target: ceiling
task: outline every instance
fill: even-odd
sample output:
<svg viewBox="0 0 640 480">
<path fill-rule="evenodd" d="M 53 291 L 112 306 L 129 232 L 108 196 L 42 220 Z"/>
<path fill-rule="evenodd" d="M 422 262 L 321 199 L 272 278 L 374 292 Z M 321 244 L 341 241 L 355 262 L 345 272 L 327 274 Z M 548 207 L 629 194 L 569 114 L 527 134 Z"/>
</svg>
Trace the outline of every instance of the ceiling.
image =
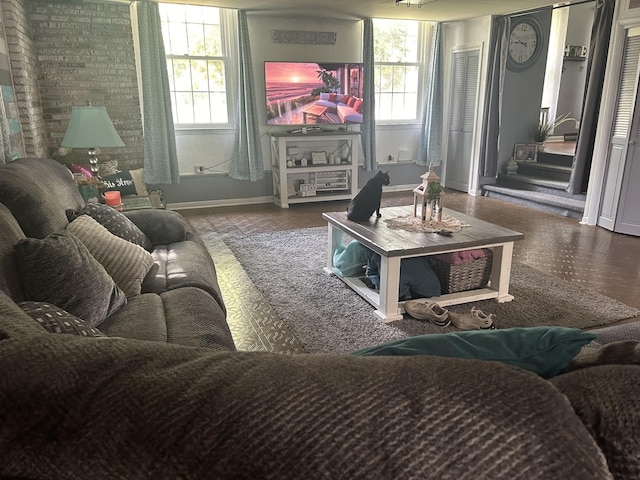
<svg viewBox="0 0 640 480">
<path fill-rule="evenodd" d="M 287 14 L 334 16 L 411 19 L 435 21 L 448 21 L 463 20 L 493 14 L 506 14 L 524 11 L 554 4 L 553 0 L 409 0 L 409 7 L 406 0 L 396 6 L 396 0 L 230 0 L 163 0 L 239 9 Z M 417 5 L 422 2 L 422 6 Z"/>
</svg>

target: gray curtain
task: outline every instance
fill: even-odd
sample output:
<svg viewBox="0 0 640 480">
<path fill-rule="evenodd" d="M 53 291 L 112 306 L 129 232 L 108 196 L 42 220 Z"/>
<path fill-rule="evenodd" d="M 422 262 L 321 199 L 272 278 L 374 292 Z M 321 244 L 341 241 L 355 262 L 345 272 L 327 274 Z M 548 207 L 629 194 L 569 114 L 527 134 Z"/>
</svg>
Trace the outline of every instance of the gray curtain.
<svg viewBox="0 0 640 480">
<path fill-rule="evenodd" d="M 441 162 L 443 123 L 442 52 L 441 44 L 442 40 L 441 29 L 441 24 L 437 23 L 433 29 L 432 44 L 425 89 L 427 96 L 422 118 L 421 138 L 419 143 L 417 164 L 425 166 L 431 163 L 438 166 Z"/>
<path fill-rule="evenodd" d="M 376 150 L 375 123 L 375 106 L 374 47 L 373 22 L 371 18 L 366 18 L 364 21 L 363 44 L 364 78 L 364 112 L 362 128 L 362 141 L 364 156 L 364 166 L 366 171 L 373 171 L 377 169 Z"/>
<path fill-rule="evenodd" d="M 482 176 L 497 177 L 499 154 L 499 136 L 501 125 L 501 117 L 503 89 L 507 56 L 508 39 L 510 27 L 510 19 L 507 15 L 492 18 L 491 38 L 489 48 L 487 88 L 487 94 L 485 98 L 479 161 L 479 171 Z"/>
<path fill-rule="evenodd" d="M 246 12 L 238 9 L 238 71 L 237 86 L 238 96 L 236 126 L 233 155 L 230 161 L 230 167 L 229 176 L 234 179 L 256 181 L 262 179 L 265 173 L 261 147 L 259 129 L 257 121 L 259 117 L 255 102 L 255 86 L 252 68 L 252 63 Z"/>
<path fill-rule="evenodd" d="M 615 0 L 602 0 L 597 3 L 591 37 L 585 90 L 581 120 L 581 124 L 572 169 L 569 185 L 566 190 L 572 194 L 579 194 L 586 191 L 589 178 L 599 114 L 599 109 L 606 67 L 610 36 L 615 5 Z"/>
<path fill-rule="evenodd" d="M 154 2 L 146 1 L 138 1 L 136 7 L 138 22 L 140 53 L 140 65 L 142 80 L 143 125 L 144 137 L 144 182 L 151 184 L 164 184 L 179 183 L 179 173 L 173 117 L 170 100 L 170 93 L 164 45 L 162 35 L 158 5 Z"/>
</svg>

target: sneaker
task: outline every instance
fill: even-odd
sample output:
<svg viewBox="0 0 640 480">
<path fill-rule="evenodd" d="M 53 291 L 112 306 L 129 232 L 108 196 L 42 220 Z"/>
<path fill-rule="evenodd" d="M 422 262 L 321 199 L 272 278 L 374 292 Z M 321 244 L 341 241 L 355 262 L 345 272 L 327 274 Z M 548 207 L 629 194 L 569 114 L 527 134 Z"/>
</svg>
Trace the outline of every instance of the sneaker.
<svg viewBox="0 0 640 480">
<path fill-rule="evenodd" d="M 487 315 L 483 312 L 472 307 L 471 314 L 469 315 L 464 315 L 450 314 L 451 323 L 456 327 L 462 330 L 493 329 L 495 329 L 493 322 L 494 314 Z"/>
<path fill-rule="evenodd" d="M 471 312 L 472 317 L 477 318 L 481 324 L 481 329 L 495 329 L 494 321 L 495 315 L 491 313 L 487 315 L 480 310 L 476 310 L 475 307 L 472 307 Z"/>
<path fill-rule="evenodd" d="M 414 318 L 421 320 L 427 320 L 436 325 L 444 327 L 450 325 L 451 321 L 449 318 L 449 311 L 441 307 L 436 303 L 430 303 L 425 301 L 411 300 L 405 302 L 404 306 L 405 312 Z"/>
</svg>

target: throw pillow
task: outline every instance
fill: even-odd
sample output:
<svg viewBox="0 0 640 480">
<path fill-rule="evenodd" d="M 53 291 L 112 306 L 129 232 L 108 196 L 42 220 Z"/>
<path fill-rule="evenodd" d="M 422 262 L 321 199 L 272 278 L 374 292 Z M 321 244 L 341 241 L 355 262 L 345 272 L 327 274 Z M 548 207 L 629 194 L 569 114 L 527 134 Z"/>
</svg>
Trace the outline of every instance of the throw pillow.
<svg viewBox="0 0 640 480">
<path fill-rule="evenodd" d="M 531 371 L 545 378 L 551 378 L 565 369 L 579 352 L 581 348 L 595 338 L 594 334 L 578 329 L 550 326 L 515 328 L 485 331 L 481 330 L 417 336 L 359 350 L 352 354 L 361 356 L 374 355 L 430 355 L 471 359 L 498 361 Z"/>
<path fill-rule="evenodd" d="M 152 255 L 140 246 L 114 235 L 88 215 L 81 215 L 70 223 L 67 230 L 79 238 L 92 255 L 105 269 L 128 298 L 139 295 L 141 291 L 141 284 L 154 263 Z"/>
<path fill-rule="evenodd" d="M 69 334 L 87 337 L 100 337 L 105 336 L 102 332 L 86 323 L 85 321 L 73 315 L 54 305 L 44 302 L 25 301 L 18 304 L 25 313 L 35 320 L 46 330 L 51 333 L 56 333 Z"/>
<path fill-rule="evenodd" d="M 139 196 L 148 196 L 149 194 L 146 188 L 146 186 L 143 180 L 143 170 L 141 167 L 140 169 L 130 170 L 129 172 L 133 180 L 135 186 L 136 194 Z"/>
<path fill-rule="evenodd" d="M 126 297 L 102 266 L 90 253 L 78 238 L 68 232 L 54 233 L 43 239 L 26 238 L 16 243 L 14 249 L 17 263 L 26 299 L 51 303 L 84 320 L 94 327 L 98 326 L 110 315 L 126 303 Z"/>
<path fill-rule="evenodd" d="M 129 171 L 123 171 L 112 175 L 102 177 L 102 181 L 105 186 L 105 191 L 120 191 L 121 195 L 135 195 L 137 194 L 134 182 Z"/>
<path fill-rule="evenodd" d="M 123 214 L 108 206 L 103 204 L 87 204 L 84 208 L 78 211 L 68 210 L 66 213 L 70 223 L 76 218 L 83 214 L 89 215 L 113 234 L 130 242 L 140 246 L 146 250 L 151 251 L 153 247 L 152 243 L 142 231 L 127 217 Z"/>
</svg>

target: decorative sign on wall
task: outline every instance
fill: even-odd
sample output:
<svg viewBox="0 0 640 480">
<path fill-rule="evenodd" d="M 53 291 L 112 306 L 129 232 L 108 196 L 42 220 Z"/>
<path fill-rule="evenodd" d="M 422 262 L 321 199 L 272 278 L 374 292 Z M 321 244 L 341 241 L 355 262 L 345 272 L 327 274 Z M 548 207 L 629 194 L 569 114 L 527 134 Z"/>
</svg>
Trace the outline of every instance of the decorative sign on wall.
<svg viewBox="0 0 640 480">
<path fill-rule="evenodd" d="M 336 43 L 337 32 L 296 31 L 286 30 L 272 30 L 272 43 L 299 44 L 312 44 L 331 45 Z"/>
</svg>

